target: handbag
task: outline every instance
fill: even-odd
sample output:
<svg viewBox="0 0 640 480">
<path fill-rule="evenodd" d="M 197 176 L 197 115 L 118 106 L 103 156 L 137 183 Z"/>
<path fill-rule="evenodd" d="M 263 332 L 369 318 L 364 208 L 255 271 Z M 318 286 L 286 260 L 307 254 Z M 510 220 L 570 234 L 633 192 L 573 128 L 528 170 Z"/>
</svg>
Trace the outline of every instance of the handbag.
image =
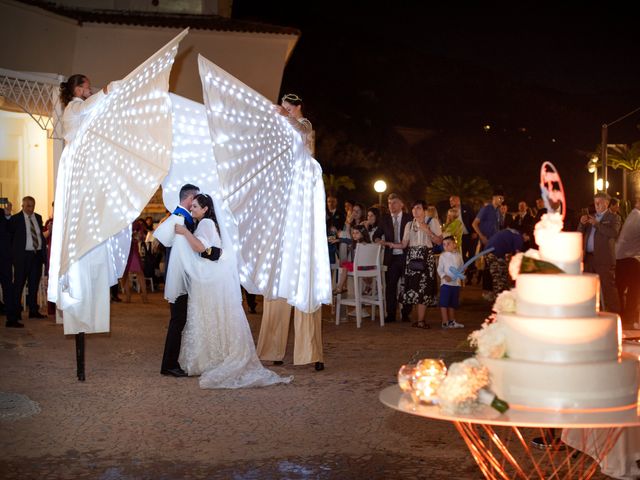
<svg viewBox="0 0 640 480">
<path fill-rule="evenodd" d="M 414 271 L 425 271 L 426 269 L 426 261 L 422 259 L 415 258 L 410 260 L 407 265 L 407 269 Z"/>
</svg>

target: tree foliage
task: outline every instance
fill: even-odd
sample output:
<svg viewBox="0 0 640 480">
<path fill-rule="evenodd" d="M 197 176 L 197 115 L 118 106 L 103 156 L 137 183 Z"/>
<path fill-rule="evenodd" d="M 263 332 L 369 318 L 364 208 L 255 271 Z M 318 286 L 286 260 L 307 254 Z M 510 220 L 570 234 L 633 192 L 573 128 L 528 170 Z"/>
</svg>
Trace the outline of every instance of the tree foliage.
<svg viewBox="0 0 640 480">
<path fill-rule="evenodd" d="M 452 195 L 457 195 L 465 202 L 475 204 L 480 204 L 490 198 L 492 192 L 492 188 L 486 179 L 477 176 L 471 177 L 466 177 L 446 175 L 442 175 L 435 178 L 426 189 L 427 202 L 436 203 L 447 199 Z"/>
<path fill-rule="evenodd" d="M 356 188 L 353 179 L 350 177 L 345 175 L 337 176 L 333 174 L 323 174 L 323 180 L 325 188 L 327 195 L 337 195 L 341 189 L 353 190 Z"/>
</svg>

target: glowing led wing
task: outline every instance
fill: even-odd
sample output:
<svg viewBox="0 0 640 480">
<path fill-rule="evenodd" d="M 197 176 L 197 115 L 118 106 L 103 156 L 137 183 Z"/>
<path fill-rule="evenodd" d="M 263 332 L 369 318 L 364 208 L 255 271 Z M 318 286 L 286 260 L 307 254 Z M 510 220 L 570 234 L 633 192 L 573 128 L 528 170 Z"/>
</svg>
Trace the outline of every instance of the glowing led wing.
<svg viewBox="0 0 640 480">
<path fill-rule="evenodd" d="M 289 303 L 306 312 L 316 311 L 322 303 L 330 303 L 330 279 L 325 227 L 324 196 L 320 166 L 307 151 L 300 136 L 285 119 L 276 113 L 271 102 L 219 67 L 200 56 L 199 65 L 207 116 L 211 133 L 211 145 L 223 196 L 234 216 L 238 231 L 241 257 L 240 272 L 245 285 L 253 286 L 268 299 L 285 298 Z"/>
<path fill-rule="evenodd" d="M 127 76 L 115 90 L 103 98 L 83 124 L 75 138 L 65 149 L 66 174 L 61 188 L 65 207 L 64 217 L 60 223 L 61 237 L 59 273 L 64 274 L 71 264 L 93 248 L 130 225 L 143 209 L 169 170 L 171 159 L 171 126 L 170 101 L 167 93 L 169 76 L 179 42 L 188 31 L 184 31 Z"/>
<path fill-rule="evenodd" d="M 192 101 L 174 94 L 170 94 L 173 123 L 173 157 L 170 169 L 162 184 L 163 201 L 168 211 L 173 211 L 178 203 L 179 199 L 179 191 L 184 184 L 188 183 L 198 186 L 202 192 L 212 196 L 222 239 L 223 249 L 236 254 L 236 263 L 241 264 L 242 260 L 240 256 L 238 231 L 234 216 L 230 211 L 228 203 L 223 200 L 216 164 L 213 154 L 211 138 L 204 105 Z M 251 291 L 257 290 L 247 279 L 243 277 L 242 284 Z"/>
</svg>

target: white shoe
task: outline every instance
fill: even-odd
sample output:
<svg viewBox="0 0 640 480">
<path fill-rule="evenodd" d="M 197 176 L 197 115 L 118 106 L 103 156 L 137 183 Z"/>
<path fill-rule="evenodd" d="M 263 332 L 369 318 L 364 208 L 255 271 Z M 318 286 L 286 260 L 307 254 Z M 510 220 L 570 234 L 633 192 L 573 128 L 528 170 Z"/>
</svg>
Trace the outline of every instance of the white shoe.
<svg viewBox="0 0 640 480">
<path fill-rule="evenodd" d="M 454 320 L 448 321 L 447 328 L 464 328 L 464 325 Z"/>
</svg>

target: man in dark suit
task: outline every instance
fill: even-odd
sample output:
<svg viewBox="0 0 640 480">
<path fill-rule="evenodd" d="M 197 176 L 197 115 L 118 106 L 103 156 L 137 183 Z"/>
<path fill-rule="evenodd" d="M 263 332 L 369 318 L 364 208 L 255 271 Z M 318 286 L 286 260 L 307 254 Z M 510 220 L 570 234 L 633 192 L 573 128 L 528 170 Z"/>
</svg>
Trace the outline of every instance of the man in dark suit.
<svg viewBox="0 0 640 480">
<path fill-rule="evenodd" d="M 170 303 L 170 320 L 167 333 L 161 368 L 161 375 L 170 375 L 176 377 L 186 377 L 187 373 L 181 368 L 178 361 L 181 345 L 182 332 L 185 326 L 187 318 L 188 295 L 185 294 L 178 297 L 174 303 Z M 190 209 L 194 198 L 199 192 L 199 188 L 194 185 L 186 184 L 181 189 L 179 195 L 179 204 L 174 211 L 173 214 L 184 218 L 184 224 L 187 229 L 193 233 L 195 229 L 195 225 L 190 213 Z M 170 247 L 166 250 L 167 260 L 167 269 L 171 267 L 171 263 Z"/>
<path fill-rule="evenodd" d="M 404 273 L 406 257 L 405 252 L 401 249 L 396 249 L 385 247 L 384 254 L 384 264 L 387 268 L 386 275 L 386 290 L 385 294 L 387 314 L 384 322 L 388 323 L 394 322 L 397 308 L 397 288 L 398 282 Z M 373 236 L 373 241 L 380 241 L 383 234 L 386 241 L 397 243 L 401 242 L 406 224 L 412 220 L 412 216 L 403 211 L 404 205 L 399 196 L 392 192 L 388 197 L 389 214 L 381 217 L 378 228 Z M 403 306 L 402 317 L 402 321 L 408 321 L 411 308 L 411 306 Z"/>
<path fill-rule="evenodd" d="M 19 317 L 15 308 L 15 296 L 13 288 L 12 246 L 11 244 L 10 223 L 12 204 L 7 202 L 0 211 L 0 285 L 2 289 L 3 303 L 4 313 L 6 317 L 6 327 L 15 328 L 22 328 L 25 326 L 19 321 Z"/>
<path fill-rule="evenodd" d="M 518 204 L 518 212 L 513 217 L 513 223 L 512 227 L 517 230 L 522 234 L 526 234 L 530 238 L 532 238 L 535 224 L 534 216 L 530 212 L 529 207 L 525 201 L 520 201 Z M 530 241 L 526 241 L 523 247 L 523 251 L 530 249 Z"/>
<path fill-rule="evenodd" d="M 621 220 L 619 216 L 609 211 L 609 197 L 606 193 L 600 192 L 594 195 L 595 215 L 582 215 L 578 229 L 583 234 L 584 244 L 584 272 L 599 274 L 604 306 L 602 309 L 611 312 L 620 313 L 619 299 L 615 281 L 615 269 L 616 265 L 615 248 L 615 243 L 621 228 Z"/>
<path fill-rule="evenodd" d="M 14 305 L 15 311 L 19 316 L 22 293 L 26 283 L 28 287 L 27 303 L 29 310 L 29 318 L 47 318 L 39 312 L 37 301 L 38 290 L 43 268 L 46 258 L 46 240 L 43 234 L 43 226 L 42 217 L 34 212 L 35 206 L 35 198 L 26 195 L 22 200 L 22 210 L 10 218 L 9 229 L 12 239 L 12 246 L 11 250 L 14 272 Z"/>
<path fill-rule="evenodd" d="M 456 208 L 460 213 L 460 218 L 463 224 L 463 232 L 461 244 L 461 251 L 463 259 L 463 263 L 476 254 L 475 253 L 478 237 L 472 226 L 473 221 L 475 218 L 475 212 L 469 205 L 463 204 L 462 205 L 460 197 L 456 195 L 452 195 L 449 199 L 451 208 Z M 472 265 L 468 269 L 469 273 L 472 273 L 471 270 L 476 268 Z"/>
</svg>

